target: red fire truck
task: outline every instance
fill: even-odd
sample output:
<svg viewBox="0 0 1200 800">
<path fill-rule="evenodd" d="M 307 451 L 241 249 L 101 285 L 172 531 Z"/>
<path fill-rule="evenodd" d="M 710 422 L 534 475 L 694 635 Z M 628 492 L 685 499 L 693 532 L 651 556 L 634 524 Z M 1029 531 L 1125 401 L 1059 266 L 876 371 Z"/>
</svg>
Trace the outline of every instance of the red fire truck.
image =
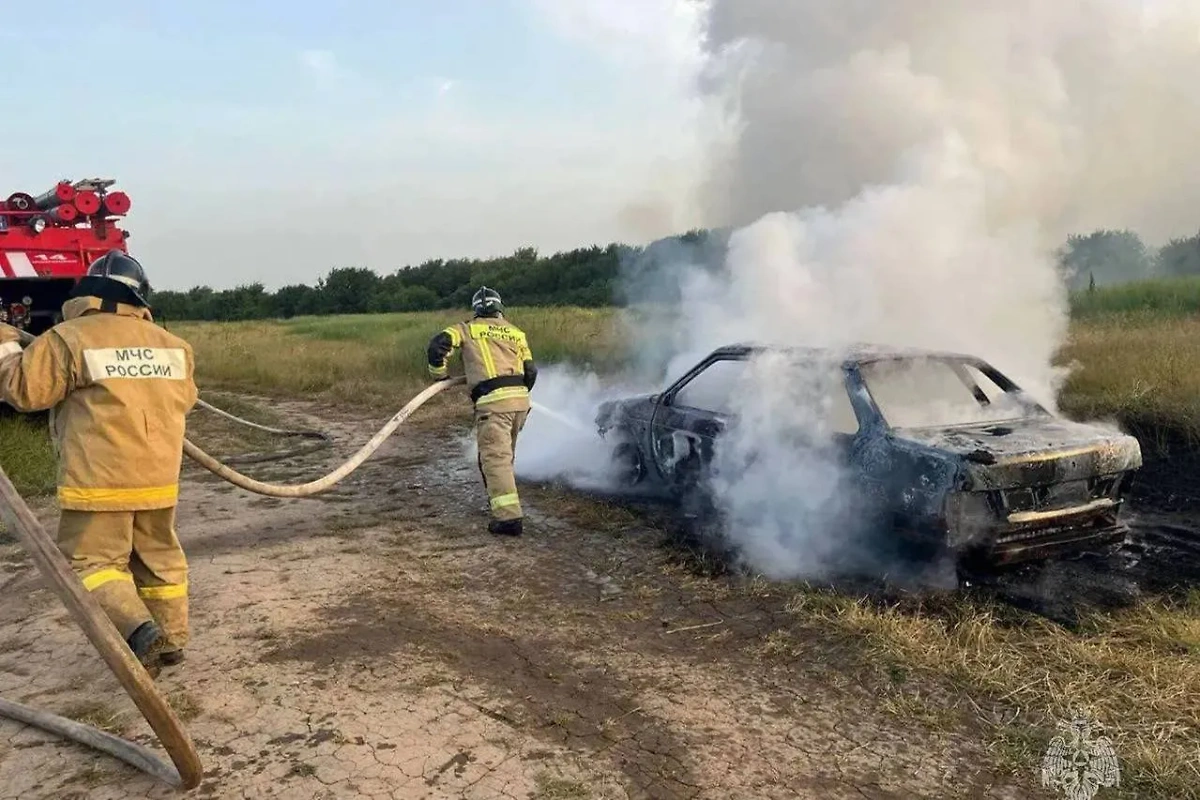
<svg viewBox="0 0 1200 800">
<path fill-rule="evenodd" d="M 36 195 L 16 191 L 0 204 L 0 321 L 38 335 L 61 320 L 61 307 L 73 287 L 94 260 L 114 248 L 127 253 L 126 240 L 130 234 L 118 227 L 116 218 L 126 216 L 131 206 L 128 194 L 110 190 L 115 181 L 110 179 L 89 179 L 80 181 L 61 180 L 47 192 Z"/>
</svg>

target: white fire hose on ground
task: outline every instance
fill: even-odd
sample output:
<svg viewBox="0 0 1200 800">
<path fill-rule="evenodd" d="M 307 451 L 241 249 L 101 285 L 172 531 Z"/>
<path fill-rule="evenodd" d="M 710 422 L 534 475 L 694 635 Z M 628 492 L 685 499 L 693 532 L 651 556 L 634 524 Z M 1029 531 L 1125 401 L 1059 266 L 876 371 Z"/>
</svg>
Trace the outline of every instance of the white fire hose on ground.
<svg viewBox="0 0 1200 800">
<path fill-rule="evenodd" d="M 451 387 L 465 382 L 465 378 L 460 377 L 433 383 L 411 400 L 398 412 L 365 444 L 349 459 L 336 469 L 321 478 L 301 484 L 287 485 L 265 483 L 239 473 L 202 450 L 189 440 L 184 440 L 184 453 L 205 468 L 232 484 L 249 491 L 268 496 L 294 498 L 309 496 L 327 490 L 358 468 L 421 406 L 437 394 Z M 225 412 L 219 412 L 236 421 L 262 429 L 263 427 L 248 422 Z M 273 431 L 285 435 L 304 435 L 305 432 L 289 431 Z M 209 404 L 203 404 L 216 412 Z"/>
<path fill-rule="evenodd" d="M 42 573 L 147 720 L 172 759 L 175 769 L 161 761 L 150 749 L 75 721 L 0 698 L 0 714 L 107 753 L 179 789 L 190 790 L 201 784 L 203 768 L 192 741 L 175 713 L 93 596 L 85 590 L 54 541 L 0 467 L 0 520 L 14 530 Z M 411 400 L 347 461 L 325 476 L 302 484 L 286 485 L 265 483 L 245 476 L 200 449 L 187 438 L 184 442 L 184 452 L 196 462 L 233 485 L 266 496 L 293 498 L 309 496 L 327 490 L 358 468 L 420 407 L 437 394 L 466 381 L 462 376 L 432 384 Z M 330 437 L 315 431 L 275 429 L 245 420 L 200 400 L 197 405 L 246 426 L 280 435 L 320 439 L 326 447 Z M 246 460 L 262 461 L 297 455 L 297 450 L 280 455 L 254 457 Z M 28 344 L 34 337 L 23 333 L 22 344 Z"/>
</svg>

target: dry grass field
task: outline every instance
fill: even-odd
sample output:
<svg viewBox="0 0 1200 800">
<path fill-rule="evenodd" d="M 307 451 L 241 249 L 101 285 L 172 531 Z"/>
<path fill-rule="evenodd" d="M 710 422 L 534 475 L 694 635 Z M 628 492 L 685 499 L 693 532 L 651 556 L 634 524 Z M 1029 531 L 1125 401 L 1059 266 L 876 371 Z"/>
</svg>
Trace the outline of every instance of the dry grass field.
<svg viewBox="0 0 1200 800">
<path fill-rule="evenodd" d="M 1070 343 L 1061 356 L 1064 363 L 1077 362 L 1078 367 L 1064 388 L 1061 400 L 1064 411 L 1078 418 L 1113 417 L 1145 431 L 1173 431 L 1185 435 L 1193 442 L 1200 440 L 1200 316 L 1174 316 L 1143 312 L 1113 314 L 1075 322 Z"/>
<path fill-rule="evenodd" d="M 426 385 L 425 350 L 429 338 L 444 326 L 462 320 L 462 313 L 414 313 L 308 318 L 287 321 L 219 324 L 179 322 L 170 328 L 192 343 L 197 353 L 198 379 L 207 387 L 369 404 L 395 408 Z M 569 361 L 602 369 L 618 355 L 610 311 L 568 308 L 513 309 L 509 315 L 518 320 L 536 348 L 535 356 L 541 364 Z"/>
</svg>

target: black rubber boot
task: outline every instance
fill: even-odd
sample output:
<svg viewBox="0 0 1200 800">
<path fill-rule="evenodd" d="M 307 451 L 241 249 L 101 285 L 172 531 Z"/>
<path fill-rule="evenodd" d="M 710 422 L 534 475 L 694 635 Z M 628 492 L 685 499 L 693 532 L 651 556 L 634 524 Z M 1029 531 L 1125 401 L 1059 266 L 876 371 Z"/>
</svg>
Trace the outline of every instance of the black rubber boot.
<svg viewBox="0 0 1200 800">
<path fill-rule="evenodd" d="M 140 625 L 127 639 L 127 643 L 131 650 L 152 677 L 156 677 L 161 667 L 160 657 L 166 642 L 157 624 L 151 620 Z"/>
<path fill-rule="evenodd" d="M 521 518 L 516 520 L 496 521 L 490 522 L 488 528 L 489 532 L 495 535 L 508 536 L 521 536 L 523 532 L 523 524 Z"/>
</svg>

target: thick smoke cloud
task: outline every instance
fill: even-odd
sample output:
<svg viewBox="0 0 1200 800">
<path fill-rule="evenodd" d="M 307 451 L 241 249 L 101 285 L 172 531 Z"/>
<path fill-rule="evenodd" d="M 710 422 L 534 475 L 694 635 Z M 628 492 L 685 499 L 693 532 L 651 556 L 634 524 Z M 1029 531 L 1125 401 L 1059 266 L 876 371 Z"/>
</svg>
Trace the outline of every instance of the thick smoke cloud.
<svg viewBox="0 0 1200 800">
<path fill-rule="evenodd" d="M 1200 11 L 1161 1 L 1152 20 L 1127 0 L 977 0 L 969 3 L 938 0 L 714 0 L 709 6 L 702 92 L 726 109 L 737 133 L 714 157 L 702 200 L 722 234 L 700 243 L 666 242 L 629 265 L 624 288 L 639 303 L 627 324 L 635 349 L 634 375 L 656 389 L 718 345 L 739 341 L 840 348 L 858 342 L 972 352 L 991 361 L 1051 408 L 1063 375 L 1051 363 L 1068 330 L 1066 292 L 1052 252 L 1068 232 L 1097 227 L 1133 227 L 1151 239 L 1191 231 L 1200 199 L 1200 170 L 1189 153 L 1200 127 L 1200 103 L 1193 78 L 1200 73 Z M 845 492 L 846 476 L 831 444 L 832 384 L 762 361 L 728 384 L 741 417 L 717 449 L 712 490 L 728 534 L 752 567 L 777 577 L 814 576 L 862 552 L 859 510 Z"/>
<path fill-rule="evenodd" d="M 1153 244 L 1196 229 L 1200 194 L 1200 165 L 1193 153 L 1200 125 L 1200 6 L 1190 0 L 1060 0 L 846 0 L 834 4 L 815 0 L 717 0 L 710 5 L 706 44 L 709 55 L 708 90 L 736 111 L 742 127 L 735 148 L 722 157 L 707 199 L 712 214 L 723 222 L 743 226 L 770 212 L 846 202 L 871 185 L 892 181 L 901 155 L 956 131 L 987 181 L 989 220 L 1035 220 L 1050 242 L 1099 228 L 1134 229 Z"/>
<path fill-rule="evenodd" d="M 754 341 L 784 345 L 843 346 L 859 342 L 972 352 L 999 364 L 1042 401 L 1052 406 L 1059 374 L 1049 364 L 1067 329 L 1066 293 L 1049 252 L 1038 245 L 1037 228 L 1031 221 L 1002 228 L 988 226 L 985 177 L 978 169 L 964 140 L 952 133 L 914 154 L 899 154 L 892 182 L 867 187 L 843 205 L 770 213 L 728 236 L 723 268 L 715 270 L 690 260 L 633 266 L 631 278 L 639 287 L 639 296 L 665 303 L 642 312 L 631 333 L 641 343 L 642 357 L 648 359 L 656 352 L 667 373 L 676 374 L 714 347 L 731 342 Z"/>
</svg>

